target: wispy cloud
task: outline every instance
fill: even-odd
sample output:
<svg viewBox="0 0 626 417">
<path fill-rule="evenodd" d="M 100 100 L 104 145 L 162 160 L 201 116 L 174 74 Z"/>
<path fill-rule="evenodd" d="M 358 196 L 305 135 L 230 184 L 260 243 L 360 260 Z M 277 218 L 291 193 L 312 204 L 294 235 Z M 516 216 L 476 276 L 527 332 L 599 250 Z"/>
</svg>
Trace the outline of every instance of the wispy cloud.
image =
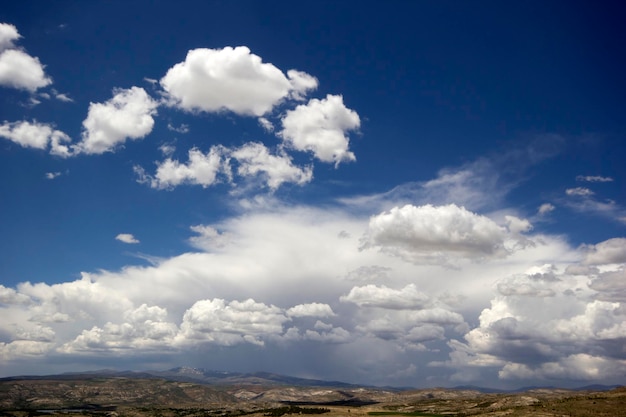
<svg viewBox="0 0 626 417">
<path fill-rule="evenodd" d="M 49 172 L 45 174 L 45 177 L 50 180 L 52 180 L 62 175 L 61 172 Z"/>
<path fill-rule="evenodd" d="M 177 127 L 173 125 L 170 123 L 169 122 L 167 126 L 168 130 L 178 133 L 185 134 L 189 132 L 189 126 L 186 124 L 181 124 L 181 125 Z"/>
<path fill-rule="evenodd" d="M 614 179 L 610 177 L 596 176 L 588 176 L 578 175 L 576 178 L 577 181 L 588 182 L 610 182 L 614 181 Z"/>
<path fill-rule="evenodd" d="M 538 209 L 537 214 L 540 216 L 544 216 L 551 212 L 555 210 L 555 206 L 553 204 L 549 203 L 543 203 Z"/>
<path fill-rule="evenodd" d="M 588 188 L 582 187 L 578 187 L 574 188 L 569 188 L 565 190 L 566 195 L 571 196 L 584 196 L 582 197 L 590 196 L 594 194 L 594 192 Z"/>
</svg>

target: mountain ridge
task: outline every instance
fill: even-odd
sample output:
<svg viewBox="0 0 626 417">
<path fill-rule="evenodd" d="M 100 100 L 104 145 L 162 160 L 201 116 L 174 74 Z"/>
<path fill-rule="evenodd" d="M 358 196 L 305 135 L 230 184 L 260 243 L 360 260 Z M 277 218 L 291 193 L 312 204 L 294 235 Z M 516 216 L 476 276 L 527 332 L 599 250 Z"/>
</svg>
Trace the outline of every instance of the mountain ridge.
<svg viewBox="0 0 626 417">
<path fill-rule="evenodd" d="M 356 384 L 333 380 L 324 380 L 298 377 L 263 371 L 259 371 L 247 373 L 181 366 L 163 370 L 141 370 L 143 371 L 105 369 L 86 371 L 66 372 L 59 374 L 9 376 L 0 378 L 0 381 L 23 380 L 59 380 L 84 379 L 101 377 L 143 379 L 161 379 L 182 382 L 191 382 L 206 385 L 241 385 L 315 387 L 350 388 L 363 388 L 396 391 L 422 390 L 439 388 L 449 390 L 469 390 L 484 393 L 517 393 L 544 389 L 555 390 L 562 389 L 572 391 L 607 391 L 621 387 L 621 385 L 612 385 L 594 384 L 571 388 L 561 388 L 553 386 L 528 386 L 511 389 L 501 389 L 472 385 L 462 385 L 450 387 L 419 387 L 397 386 L 376 386 L 364 384 Z"/>
</svg>

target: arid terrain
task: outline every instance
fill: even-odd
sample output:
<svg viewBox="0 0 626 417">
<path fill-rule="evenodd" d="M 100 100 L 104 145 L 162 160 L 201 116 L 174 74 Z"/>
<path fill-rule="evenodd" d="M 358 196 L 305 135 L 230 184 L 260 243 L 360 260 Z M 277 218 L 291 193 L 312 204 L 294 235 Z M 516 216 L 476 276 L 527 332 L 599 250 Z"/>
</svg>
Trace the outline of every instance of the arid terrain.
<svg viewBox="0 0 626 417">
<path fill-rule="evenodd" d="M 17 377 L 0 379 L 0 416 L 21 417 L 43 415 L 96 416 L 102 417 L 125 416 L 148 416 L 171 417 L 196 416 L 210 417 L 263 416 L 278 416 L 294 414 L 324 414 L 330 417 L 341 416 L 361 417 L 374 416 L 626 416 L 626 387 L 603 390 L 532 389 L 527 391 L 511 393 L 507 392 L 487 393 L 471 389 L 444 389 L 396 390 L 275 376 L 271 374 L 221 374 L 180 368 L 175 371 L 159 375 L 134 373 L 71 374 L 46 377 Z"/>
</svg>

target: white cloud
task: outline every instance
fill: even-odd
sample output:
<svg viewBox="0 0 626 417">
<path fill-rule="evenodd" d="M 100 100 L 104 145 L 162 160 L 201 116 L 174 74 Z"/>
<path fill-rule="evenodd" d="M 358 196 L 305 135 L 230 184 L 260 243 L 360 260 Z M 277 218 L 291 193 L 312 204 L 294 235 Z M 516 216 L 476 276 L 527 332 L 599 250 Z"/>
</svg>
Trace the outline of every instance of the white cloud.
<svg viewBox="0 0 626 417">
<path fill-rule="evenodd" d="M 590 275 L 572 275 L 560 272 L 582 258 L 581 251 L 570 247 L 563 238 L 527 233 L 538 245 L 511 253 L 506 259 L 487 257 L 483 263 L 463 263 L 459 269 L 444 269 L 434 265 L 409 263 L 377 251 L 359 251 L 359 238 L 367 228 L 369 219 L 347 206 L 312 207 L 284 205 L 274 200 L 270 210 L 255 207 L 216 223 L 192 226 L 197 237 L 192 251 L 144 265 L 84 274 L 82 279 L 55 285 L 24 283 L 14 288 L 0 288 L 0 328 L 5 353 L 1 367 L 13 366 L 10 358 L 67 358 L 70 353 L 77 363 L 92 364 L 95 357 L 108 367 L 135 358 L 158 357 L 162 367 L 185 360 L 193 365 L 233 367 L 243 361 L 280 360 L 300 364 L 299 372 L 326 366 L 347 378 L 373 383 L 398 384 L 385 370 L 405 369 L 412 362 L 420 369 L 420 377 L 442 374 L 428 369 L 427 360 L 453 367 L 454 379 L 489 381 L 493 378 L 509 364 L 522 364 L 532 371 L 569 356 L 585 354 L 611 362 L 617 366 L 625 330 L 620 284 L 624 279 L 618 266 L 578 269 Z M 323 355 L 310 355 L 323 342 Z M 432 223 L 448 224 L 444 215 L 441 220 L 432 216 Z M 547 259 L 556 260 L 560 265 L 545 265 Z M 31 339 L 21 344 L 18 335 Z M 297 359 L 307 356 L 306 364 Z M 360 378 L 375 374 L 370 380 Z"/>
<path fill-rule="evenodd" d="M 515 235 L 519 232 L 527 230 L 531 226 L 528 222 L 509 216 L 508 222 L 512 230 L 508 230 L 486 217 L 471 212 L 462 207 L 451 204 L 444 206 L 434 206 L 430 205 L 418 206 L 406 205 L 402 207 L 395 207 L 388 211 L 370 218 L 368 229 L 362 244 L 362 249 L 377 248 L 386 253 L 403 258 L 409 262 L 446 263 L 457 258 L 465 258 L 476 259 L 506 256 L 512 249 L 511 245 L 505 245 L 511 238 L 515 243 L 519 243 Z"/>
<path fill-rule="evenodd" d="M 582 245 L 581 248 L 585 253 L 585 258 L 583 262 L 586 265 L 596 265 L 618 263 L 622 263 L 626 262 L 626 238 L 613 238 L 596 244 Z"/>
<path fill-rule="evenodd" d="M 14 47 L 14 41 L 18 40 L 21 36 L 18 32 L 16 27 L 14 25 L 5 23 L 0 23 L 0 51 Z"/>
<path fill-rule="evenodd" d="M 62 175 L 61 172 L 49 172 L 45 174 L 45 177 L 50 180 L 54 179 Z"/>
<path fill-rule="evenodd" d="M 524 364 L 510 363 L 504 366 L 499 373 L 500 378 L 505 379 L 529 379 L 533 378 L 544 379 L 568 379 L 594 381 L 601 381 L 609 377 L 618 377 L 626 373 L 626 361 L 617 361 L 582 353 L 580 354 L 573 354 L 556 361 L 544 363 L 537 367 L 530 367 Z"/>
<path fill-rule="evenodd" d="M 347 295 L 339 297 L 341 301 L 354 303 L 359 306 L 372 307 L 377 307 L 389 309 L 416 309 L 423 308 L 430 301 L 427 295 L 417 290 L 417 288 L 414 284 L 410 284 L 400 290 L 396 290 L 383 286 L 369 285 L 358 287 L 353 287 Z"/>
<path fill-rule="evenodd" d="M 549 203 L 543 203 L 538 209 L 538 215 L 543 216 L 544 216 L 551 212 L 555 210 L 555 206 Z"/>
<path fill-rule="evenodd" d="M 8 288 L 0 284 L 0 303 L 9 305 L 12 304 L 29 304 L 31 301 L 30 297 L 29 297 L 24 294 L 19 293 L 12 288 Z"/>
<path fill-rule="evenodd" d="M 305 304 L 300 304 L 290 308 L 286 312 L 287 316 L 292 317 L 311 317 L 324 318 L 328 317 L 335 316 L 335 314 L 332 309 L 328 304 L 318 303 L 309 303 Z"/>
<path fill-rule="evenodd" d="M 167 310 L 156 306 L 149 306 L 142 304 L 139 308 L 124 311 L 124 321 L 119 324 L 108 322 L 101 327 L 95 326 L 88 330 L 84 330 L 73 340 L 60 347 L 59 351 L 66 354 L 103 352 L 108 354 L 118 352 L 123 353 L 130 349 L 140 349 L 145 352 L 156 350 L 160 352 L 169 349 L 178 331 L 178 327 L 174 324 L 167 321 Z"/>
<path fill-rule="evenodd" d="M 480 324 L 465 335 L 468 344 L 451 344 L 450 362 L 458 369 L 466 367 L 499 369 L 499 378 L 504 379 L 562 379 L 599 380 L 613 378 L 622 373 L 626 362 L 623 357 L 623 350 L 619 347 L 626 336 L 626 311 L 620 303 L 626 296 L 623 290 L 624 267 L 601 273 L 595 268 L 587 268 L 579 264 L 570 264 L 563 273 L 556 266 L 548 264 L 540 267 L 529 268 L 524 274 L 515 274 L 497 282 L 496 287 L 499 293 L 491 302 L 491 307 L 483 310 L 479 317 Z M 591 247 L 599 249 L 593 262 L 612 263 L 623 258 L 611 250 L 615 248 L 617 242 L 603 242 Z"/>
<path fill-rule="evenodd" d="M 280 153 L 277 155 L 271 155 L 266 147 L 260 143 L 247 143 L 241 147 L 232 151 L 229 156 L 238 161 L 239 165 L 237 171 L 238 174 L 243 177 L 259 175 L 259 173 L 263 174 L 270 189 L 275 190 L 286 182 L 294 183 L 300 185 L 310 182 L 313 177 L 312 167 L 299 168 L 293 164 L 291 158 L 285 153 Z"/>
<path fill-rule="evenodd" d="M 597 273 L 597 271 L 591 271 L 590 275 L 596 275 L 589 284 L 590 288 L 598 292 L 597 298 L 601 300 L 612 301 L 618 301 L 622 303 L 626 302 L 626 287 L 623 282 L 626 282 L 626 266 L 622 265 L 619 269 L 601 273 Z"/>
<path fill-rule="evenodd" d="M 547 280 L 540 276 L 539 277 L 525 274 L 520 274 L 501 280 L 497 285 L 497 289 L 499 293 L 505 296 L 514 296 L 551 297 L 555 296 L 556 294 L 552 288 L 552 280 Z"/>
<path fill-rule="evenodd" d="M 189 132 L 189 126 L 186 124 L 181 124 L 181 125 L 177 127 L 173 125 L 170 123 L 168 123 L 167 128 L 171 131 L 183 134 L 185 134 Z"/>
<path fill-rule="evenodd" d="M 505 215 L 505 219 L 507 227 L 510 232 L 514 234 L 526 233 L 530 231 L 533 227 L 531 223 L 526 219 L 520 219 L 514 216 L 509 215 Z"/>
<path fill-rule="evenodd" d="M 139 182 L 150 184 L 151 188 L 164 189 L 170 189 L 183 184 L 201 185 L 205 188 L 220 182 L 228 182 L 235 186 L 231 163 L 237 161 L 236 172 L 240 179 L 259 177 L 271 190 L 275 190 L 285 183 L 294 183 L 300 185 L 310 182 L 313 176 L 312 167 L 308 166 L 301 168 L 294 165 L 290 157 L 284 151 L 273 156 L 264 144 L 249 142 L 236 149 L 230 149 L 223 146 L 214 146 L 205 154 L 197 148 L 190 149 L 188 163 L 183 163 L 169 158 L 157 164 L 157 170 L 154 176 L 148 175 L 142 167 L 136 166 L 134 169 L 139 178 Z"/>
<path fill-rule="evenodd" d="M 34 148 L 44 150 L 50 147 L 50 154 L 62 157 L 68 157 L 73 155 L 72 151 L 65 143 L 72 142 L 68 135 L 61 131 L 54 129 L 51 125 L 39 123 L 35 121 L 31 122 L 23 121 L 10 123 L 5 121 L 0 127 L 0 136 L 12 141 L 26 148 Z"/>
<path fill-rule="evenodd" d="M 189 340 L 197 340 L 227 346 L 242 343 L 264 344 L 264 338 L 273 335 L 279 335 L 283 333 L 283 324 L 289 320 L 284 314 L 282 310 L 275 306 L 256 302 L 252 298 L 244 301 L 233 301 L 226 303 L 224 299 L 199 300 L 189 309 L 184 314 L 179 338 L 185 337 L 183 343 Z"/>
<path fill-rule="evenodd" d="M 184 62 L 178 63 L 168 70 L 165 76 L 160 80 L 160 84 L 170 97 L 172 104 L 189 111 L 217 112 L 227 110 L 242 115 L 261 116 L 271 111 L 276 105 L 289 96 L 300 98 L 307 90 L 315 88 L 317 84 L 313 77 L 298 71 L 288 72 L 289 80 L 280 69 L 269 63 L 263 63 L 261 58 L 253 53 L 245 45 L 234 48 L 213 49 L 201 48 L 189 51 Z"/>
<path fill-rule="evenodd" d="M 133 234 L 125 233 L 119 233 L 115 238 L 115 239 L 124 243 L 131 244 L 136 244 L 141 242 L 132 235 Z"/>
<path fill-rule="evenodd" d="M 274 126 L 271 121 L 264 117 L 260 117 L 258 120 L 259 124 L 265 131 L 269 133 L 274 131 Z"/>
<path fill-rule="evenodd" d="M 576 211 L 584 213 L 589 213 L 609 218 L 614 221 L 626 224 L 626 209 L 615 202 L 614 200 L 608 199 L 601 201 L 594 197 L 595 193 L 590 189 L 582 187 L 577 187 L 575 188 L 567 189 L 566 194 L 573 198 L 564 199 L 563 204 Z"/>
<path fill-rule="evenodd" d="M 170 189 L 183 184 L 192 184 L 201 185 L 204 189 L 220 181 L 217 176 L 222 169 L 222 158 L 223 148 L 214 146 L 205 154 L 195 147 L 188 151 L 188 163 L 183 163 L 169 158 L 157 164 L 157 169 L 154 176 L 147 175 L 141 166 L 135 166 L 134 169 L 140 183 L 148 183 L 152 188 L 163 189 Z"/>
<path fill-rule="evenodd" d="M 226 247 L 230 242 L 231 237 L 229 233 L 221 232 L 211 226 L 205 225 L 196 225 L 189 228 L 198 235 L 190 238 L 189 241 L 192 246 L 205 251 L 210 252 Z"/>
<path fill-rule="evenodd" d="M 90 103 L 87 117 L 83 122 L 82 141 L 77 145 L 80 151 L 89 154 L 99 154 L 113 150 L 128 139 L 141 139 L 151 132 L 154 124 L 154 117 L 158 103 L 151 98 L 143 88 L 133 87 L 129 89 L 115 89 L 113 98 L 103 103 Z"/>
<path fill-rule="evenodd" d="M 164 144 L 160 146 L 159 145 L 159 149 L 163 155 L 167 157 L 171 157 L 174 153 L 176 149 L 174 145 L 168 144 Z"/>
<path fill-rule="evenodd" d="M 52 83 L 52 79 L 45 74 L 44 67 L 37 57 L 32 57 L 22 50 L 16 49 L 7 49 L 14 47 L 13 42 L 21 37 L 14 26 L 9 24 L 0 23 L 0 85 L 34 92 L 39 88 L 44 87 Z"/>
<path fill-rule="evenodd" d="M 305 97 L 308 91 L 317 89 L 318 85 L 318 80 L 314 77 L 304 72 L 295 70 L 290 70 L 286 73 L 290 81 L 292 90 L 291 97 L 297 100 L 304 100 Z"/>
<path fill-rule="evenodd" d="M 574 187 L 576 188 L 572 188 L 566 189 L 565 193 L 569 196 L 580 196 L 585 197 L 593 195 L 594 193 L 593 191 L 587 188 L 583 187 Z"/>
<path fill-rule="evenodd" d="M 577 182 L 578 181 L 591 182 L 612 182 L 613 178 L 609 177 L 597 176 L 586 176 L 580 175 L 576 177 Z"/>
<path fill-rule="evenodd" d="M 74 100 L 66 94 L 64 93 L 57 93 L 56 95 L 55 93 L 55 98 L 60 101 L 67 102 L 73 102 Z"/>
<path fill-rule="evenodd" d="M 283 129 L 279 133 L 288 146 L 299 151 L 311 151 L 315 157 L 324 162 L 334 162 L 336 166 L 341 162 L 357 160 L 349 148 L 349 139 L 345 133 L 359 129 L 360 121 L 358 114 L 344 105 L 342 95 L 329 95 L 324 99 L 311 99 L 307 104 L 299 105 L 293 110 L 288 110 L 282 120 Z"/>
<path fill-rule="evenodd" d="M 10 361 L 17 358 L 30 357 L 36 357 L 44 355 L 51 351 L 54 347 L 52 343 L 45 341 L 16 340 L 9 343 L 0 342 L 0 358 L 6 361 Z"/>
<path fill-rule="evenodd" d="M 308 340 L 319 342 L 328 343 L 344 343 L 349 342 L 352 338 L 351 333 L 347 331 L 341 327 L 337 327 L 329 330 L 313 330 L 307 329 L 303 335 L 303 339 Z"/>
</svg>

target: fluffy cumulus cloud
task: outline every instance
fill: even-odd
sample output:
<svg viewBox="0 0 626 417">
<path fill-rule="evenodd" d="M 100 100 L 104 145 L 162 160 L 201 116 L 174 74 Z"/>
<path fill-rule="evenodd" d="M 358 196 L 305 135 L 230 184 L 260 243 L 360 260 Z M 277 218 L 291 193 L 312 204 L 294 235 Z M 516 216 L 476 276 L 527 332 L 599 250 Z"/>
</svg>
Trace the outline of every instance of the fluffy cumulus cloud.
<svg viewBox="0 0 626 417">
<path fill-rule="evenodd" d="M 9 24 L 5 23 L 0 23 L 0 51 L 10 48 L 14 48 L 14 42 L 20 38 L 22 38 L 17 29 L 14 25 Z"/>
<path fill-rule="evenodd" d="M 48 124 L 41 123 L 34 121 L 33 122 L 23 121 L 10 123 L 5 121 L 0 127 L 0 137 L 3 137 L 26 148 L 32 148 L 44 150 L 49 149 L 50 154 L 62 157 L 72 156 L 73 152 L 69 144 L 72 140 L 68 135 Z"/>
<path fill-rule="evenodd" d="M 163 189 L 170 189 L 183 184 L 200 185 L 205 188 L 218 183 L 226 182 L 237 186 L 237 180 L 256 179 L 271 190 L 275 190 L 285 183 L 291 183 L 302 185 L 311 181 L 313 177 L 313 171 L 311 166 L 301 167 L 294 165 L 290 156 L 280 150 L 277 154 L 272 154 L 268 148 L 261 143 L 250 142 L 233 149 L 218 145 L 210 148 L 209 152 L 205 153 L 196 148 L 191 149 L 188 154 L 188 161 L 184 163 L 169 158 L 157 163 L 157 169 L 154 175 L 147 174 L 143 167 L 136 166 L 135 169 L 139 182 L 148 183 L 152 188 Z"/>
<path fill-rule="evenodd" d="M 88 154 L 99 154 L 113 150 L 128 139 L 141 139 L 152 131 L 154 124 L 153 116 L 156 114 L 157 102 L 149 96 L 143 88 L 133 87 L 129 89 L 114 89 L 114 97 L 104 103 L 90 103 L 87 117 L 83 122 L 82 140 L 77 146 L 79 151 Z"/>
<path fill-rule="evenodd" d="M 354 303 L 360 306 L 380 307 L 390 309 L 408 309 L 413 308 L 418 309 L 422 307 L 430 300 L 426 294 L 419 292 L 414 284 L 410 284 L 400 290 L 396 290 L 383 286 L 369 285 L 352 288 L 348 294 L 340 298 L 342 301 Z"/>
<path fill-rule="evenodd" d="M 100 352 L 106 354 L 122 354 L 129 349 L 140 349 L 145 352 L 155 349 L 162 351 L 171 344 L 178 331 L 178 327 L 173 323 L 167 321 L 167 311 L 157 306 L 149 306 L 143 304 L 137 308 L 125 311 L 122 323 L 107 322 L 102 326 L 95 326 L 88 330 L 84 330 L 74 339 L 58 348 L 59 352 L 66 354 L 89 353 Z"/>
<path fill-rule="evenodd" d="M 52 83 L 52 79 L 45 74 L 44 67 L 37 57 L 33 57 L 20 49 L 15 49 L 14 42 L 21 38 L 15 26 L 7 23 L 0 23 L 0 85 L 34 92 L 38 89 L 46 86 Z"/>
<path fill-rule="evenodd" d="M 170 189 L 182 184 L 196 184 L 206 188 L 218 182 L 218 174 L 222 168 L 222 159 L 223 150 L 220 146 L 214 146 L 206 154 L 196 148 L 192 148 L 188 153 L 188 161 L 184 163 L 168 158 L 163 161 L 158 163 L 156 172 L 154 176 L 147 174 L 143 168 L 135 165 L 134 169 L 138 177 L 138 181 L 142 183 L 148 183 L 152 188 L 163 189 Z"/>
<path fill-rule="evenodd" d="M 469 211 L 454 204 L 442 206 L 425 205 L 421 206 L 406 205 L 402 207 L 395 207 L 388 211 L 372 217 L 369 222 L 368 230 L 363 239 L 362 249 L 377 248 L 384 252 L 404 259 L 411 262 L 441 263 L 446 264 L 456 259 L 479 259 L 506 256 L 523 240 L 518 233 L 527 231 L 531 226 L 528 222 L 512 216 L 507 217 L 508 228 L 497 224 L 489 218 Z"/>
<path fill-rule="evenodd" d="M 14 50 L 10 49 L 0 53 L 0 85 L 26 90 L 33 92 L 52 83 L 52 80 L 45 74 L 43 66 L 38 58 L 31 56 L 20 50 Z"/>
<path fill-rule="evenodd" d="M 312 166 L 301 168 L 294 165 L 290 157 L 286 154 L 282 152 L 276 155 L 272 155 L 264 145 L 260 143 L 248 143 L 230 153 L 231 158 L 237 160 L 238 164 L 237 173 L 243 177 L 263 175 L 266 183 L 269 188 L 275 190 L 282 184 L 286 182 L 302 185 L 311 181 L 313 177 Z"/>
<path fill-rule="evenodd" d="M 195 303 L 190 309 L 185 312 L 181 326 L 181 332 L 185 340 L 200 340 L 222 345 L 231 345 L 245 342 L 262 345 L 266 337 L 282 335 L 283 331 L 283 324 L 289 320 L 281 309 L 275 306 L 257 302 L 252 299 L 248 299 L 244 301 L 232 301 L 228 303 L 221 299 L 202 300 Z"/>
<path fill-rule="evenodd" d="M 295 109 L 287 111 L 282 120 L 282 129 L 279 133 L 288 146 L 296 150 L 312 152 L 316 158 L 324 162 L 333 162 L 337 165 L 345 161 L 352 161 L 356 159 L 354 153 L 349 150 L 349 139 L 346 132 L 357 130 L 360 126 L 360 119 L 357 113 L 344 105 L 342 96 L 329 94 L 325 99 L 311 99 L 307 104 L 299 105 Z"/>
<path fill-rule="evenodd" d="M 588 265 L 593 265 L 619 263 L 626 263 L 626 238 L 613 238 L 594 245 L 593 244 L 583 245 L 581 248 L 585 253 L 584 263 Z"/>
<path fill-rule="evenodd" d="M 311 317 L 324 318 L 334 316 L 335 314 L 332 309 L 328 304 L 320 303 L 308 303 L 306 304 L 300 304 L 290 308 L 287 311 L 287 315 L 290 317 Z"/>
<path fill-rule="evenodd" d="M 364 336 L 395 344 L 402 349 L 413 351 L 429 351 L 428 344 L 443 339 L 446 332 L 446 327 L 451 327 L 457 330 L 466 330 L 466 325 L 462 315 L 454 311 L 446 304 L 418 290 L 414 284 L 410 284 L 401 289 L 397 290 L 382 286 L 370 285 L 352 288 L 348 294 L 339 298 L 341 302 L 357 304 L 362 309 L 356 317 L 358 323 L 355 330 Z"/>
<path fill-rule="evenodd" d="M 307 91 L 317 88 L 317 79 L 303 72 L 292 70 L 285 75 L 282 71 L 270 63 L 264 63 L 260 57 L 254 54 L 245 45 L 234 48 L 230 47 L 219 49 L 200 48 L 189 51 L 185 60 L 173 66 L 159 82 L 168 95 L 172 104 L 188 111 L 220 112 L 226 110 L 240 115 L 261 116 L 269 112 L 286 97 L 301 99 Z"/>
<path fill-rule="evenodd" d="M 466 343 L 451 343 L 452 350 L 449 363 L 466 374 L 470 368 L 497 368 L 500 379 L 529 380 L 568 379 L 594 381 L 602 381 L 622 375 L 626 369 L 626 355 L 621 347 L 626 339 L 626 311 L 622 303 L 626 298 L 623 290 L 624 264 L 616 265 L 615 261 L 625 259 L 615 256 L 609 248 L 617 244 L 612 240 L 593 246 L 606 251 L 605 257 L 595 257 L 593 264 L 605 268 L 605 272 L 574 263 L 563 270 L 551 264 L 531 268 L 523 274 L 518 274 L 503 278 L 496 283 L 497 296 L 492 299 L 490 307 L 483 310 L 479 317 L 479 326 L 471 330 L 464 336 Z"/>
</svg>

